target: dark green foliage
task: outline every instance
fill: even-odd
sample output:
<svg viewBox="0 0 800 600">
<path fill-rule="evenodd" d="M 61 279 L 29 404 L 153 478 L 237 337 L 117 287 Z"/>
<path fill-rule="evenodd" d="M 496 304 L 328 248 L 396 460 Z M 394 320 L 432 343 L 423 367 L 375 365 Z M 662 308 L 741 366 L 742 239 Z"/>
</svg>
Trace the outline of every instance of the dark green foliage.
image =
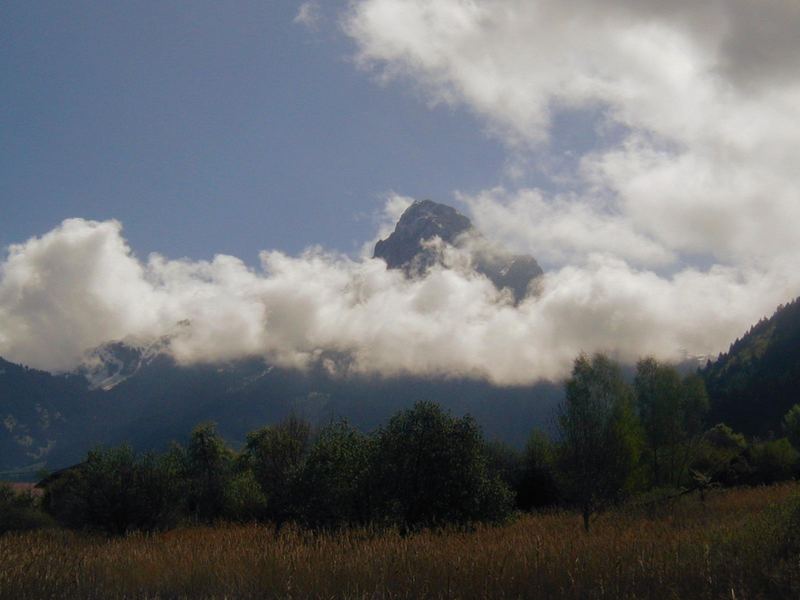
<svg viewBox="0 0 800 600">
<path fill-rule="evenodd" d="M 681 388 L 682 396 L 683 422 L 685 436 L 690 439 L 696 436 L 702 435 L 705 426 L 708 413 L 710 409 L 710 402 L 704 379 L 697 373 L 692 373 L 684 377 Z"/>
<path fill-rule="evenodd" d="M 26 531 L 54 525 L 52 519 L 41 510 L 38 499 L 29 491 L 16 491 L 8 484 L 0 482 L 0 534 L 13 531 Z"/>
<path fill-rule="evenodd" d="M 701 473 L 710 478 L 713 482 L 725 485 L 735 485 L 747 482 L 751 469 L 746 457 L 747 443 L 743 435 L 736 433 L 726 424 L 720 423 L 708 430 L 701 439 L 691 468 L 694 472 Z"/>
<path fill-rule="evenodd" d="M 266 516 L 279 525 L 286 521 L 297 517 L 297 484 L 310 443 L 311 427 L 309 423 L 294 416 L 291 416 L 279 424 L 261 429 L 248 434 L 243 459 L 244 464 L 251 470 L 266 500 Z"/>
<path fill-rule="evenodd" d="M 569 500 L 581 509 L 585 526 L 588 531 L 591 515 L 609 504 L 619 500 L 632 491 L 635 485 L 635 474 L 642 443 L 640 429 L 633 408 L 633 392 L 623 378 L 618 365 L 602 354 L 597 354 L 591 360 L 583 354 L 575 360 L 571 378 L 566 383 L 566 398 L 559 417 L 560 444 L 559 453 L 559 469 L 563 487 Z"/>
<path fill-rule="evenodd" d="M 68 526 L 93 528 L 113 534 L 122 534 L 132 530 L 150 530 L 167 528 L 175 524 L 180 513 L 179 478 L 179 474 L 168 457 L 149 454 L 138 456 L 127 445 L 110 449 L 97 449 L 90 452 L 85 462 L 78 466 L 65 472 L 47 486 L 44 501 L 45 509 L 62 523 Z"/>
<path fill-rule="evenodd" d="M 453 418 L 431 402 L 419 402 L 412 409 L 399 412 L 377 434 L 371 480 L 375 510 L 380 519 L 411 528 L 477 521 L 494 521 L 503 519 L 508 515 L 512 500 L 510 490 L 497 478 L 488 476 L 485 446 L 480 430 L 470 417 Z"/>
<path fill-rule="evenodd" d="M 499 440 L 486 441 L 485 448 L 487 467 L 487 472 L 492 476 L 496 476 L 502 481 L 512 490 L 516 493 L 518 487 L 523 475 L 523 453 L 519 450 Z"/>
<path fill-rule="evenodd" d="M 737 430 L 747 434 L 769 437 L 770 432 L 779 432 L 785 414 L 798 400 L 797 392 L 800 388 L 800 298 L 780 307 L 771 318 L 762 320 L 754 326 L 740 339 L 735 341 L 727 352 L 705 368 L 702 373 L 712 402 L 711 419 L 727 422 Z"/>
<path fill-rule="evenodd" d="M 800 450 L 800 404 L 795 404 L 786 414 L 783 419 L 783 429 L 790 442 L 796 449 Z"/>
<path fill-rule="evenodd" d="M 172 461 L 180 466 L 188 514 L 195 520 L 210 521 L 227 515 L 229 511 L 229 490 L 235 475 L 234 452 L 228 448 L 212 422 L 198 425 L 191 433 L 189 442 L 185 449 L 179 446 L 174 446 L 171 453 Z"/>
<path fill-rule="evenodd" d="M 557 481 L 557 457 L 556 448 L 548 437 L 539 430 L 534 430 L 523 454 L 522 476 L 517 489 L 519 507 L 524 510 L 528 510 L 552 506 L 558 503 L 561 497 Z"/>
<path fill-rule="evenodd" d="M 228 484 L 225 495 L 223 517 L 228 520 L 244 522 L 258 520 L 266 518 L 266 498 L 252 471 L 246 468 L 236 471 Z"/>
<path fill-rule="evenodd" d="M 639 417 L 647 441 L 645 461 L 649 466 L 651 484 L 656 487 L 666 486 L 676 488 L 686 483 L 689 477 L 688 468 L 694 457 L 709 404 L 703 380 L 698 375 L 690 375 L 682 379 L 674 367 L 660 363 L 651 357 L 638 361 L 634 386 Z"/>
<path fill-rule="evenodd" d="M 517 509 L 527 511 L 556 504 L 558 496 L 554 478 L 555 472 L 553 464 L 544 464 L 540 461 L 538 452 L 532 452 L 532 442 L 522 451 L 497 441 L 486 444 L 487 466 L 490 477 L 496 477 L 508 488 L 512 491 Z M 541 437 L 542 441 L 551 447 L 547 448 L 552 451 L 552 444 L 537 430 L 530 439 Z"/>
<path fill-rule="evenodd" d="M 312 447 L 300 473 L 297 488 L 297 503 L 301 520 L 309 527 L 331 529 L 341 526 L 366 523 L 371 517 L 368 481 L 373 445 L 369 438 L 345 422 L 332 424 L 322 429 Z"/>
<path fill-rule="evenodd" d="M 749 449 L 748 455 L 751 474 L 749 484 L 770 484 L 792 479 L 796 475 L 800 455 L 786 437 L 781 439 L 753 443 Z"/>
<path fill-rule="evenodd" d="M 747 448 L 747 442 L 745 438 L 742 434 L 734 432 L 731 427 L 724 423 L 719 423 L 707 431 L 704 435 L 704 439 L 717 448 L 724 449 L 739 453 L 743 451 Z"/>
</svg>

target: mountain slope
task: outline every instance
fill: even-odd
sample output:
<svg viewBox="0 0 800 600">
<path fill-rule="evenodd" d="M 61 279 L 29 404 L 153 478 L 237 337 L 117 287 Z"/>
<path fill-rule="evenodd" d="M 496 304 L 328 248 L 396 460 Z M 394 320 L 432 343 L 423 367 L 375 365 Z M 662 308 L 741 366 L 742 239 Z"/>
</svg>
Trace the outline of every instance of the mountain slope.
<svg viewBox="0 0 800 600">
<path fill-rule="evenodd" d="M 789 304 L 782 306 L 768 319 L 763 319 L 749 330 L 744 336 L 733 343 L 727 353 L 721 354 L 717 360 L 708 364 L 702 373 L 705 378 L 712 404 L 711 418 L 716 422 L 723 421 L 739 431 L 754 435 L 766 435 L 771 431 L 779 434 L 783 415 L 796 403 L 800 402 L 800 297 Z"/>
<path fill-rule="evenodd" d="M 84 378 L 76 375 L 54 375 L 8 362 L 0 358 L 0 471 L 25 468 L 35 469 L 49 461 L 60 440 L 71 437 L 78 437 L 83 430 L 82 423 L 85 416 L 94 412 L 97 408 L 95 395 L 91 393 Z"/>
<path fill-rule="evenodd" d="M 457 414 L 472 413 L 490 437 L 522 446 L 533 427 L 549 427 L 556 404 L 562 396 L 561 386 L 546 383 L 521 387 L 498 387 L 482 381 L 459 378 L 333 376 L 321 367 L 306 372 L 270 367 L 257 358 L 222 364 L 181 366 L 165 353 L 141 363 L 135 349 L 116 342 L 99 352 L 114 366 L 124 365 L 124 357 L 132 358 L 137 366 L 112 387 L 91 389 L 83 376 L 55 376 L 2 361 L 0 365 L 0 415 L 7 423 L 0 431 L 0 472 L 26 468 L 31 476 L 41 467 L 51 470 L 77 462 L 94 446 L 128 443 L 139 450 L 162 449 L 174 440 L 183 440 L 195 425 L 206 420 L 216 422 L 221 433 L 234 447 L 243 443 L 246 433 L 295 413 L 319 425 L 343 417 L 366 432 L 380 426 L 395 412 L 420 400 L 433 400 Z"/>
</svg>

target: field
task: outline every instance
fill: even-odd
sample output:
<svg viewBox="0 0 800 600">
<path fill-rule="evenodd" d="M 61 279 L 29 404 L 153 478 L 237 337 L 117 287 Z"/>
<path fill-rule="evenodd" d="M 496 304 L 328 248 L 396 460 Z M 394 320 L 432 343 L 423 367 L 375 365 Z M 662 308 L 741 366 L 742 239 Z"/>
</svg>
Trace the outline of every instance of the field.
<svg viewBox="0 0 800 600">
<path fill-rule="evenodd" d="M 371 598 L 678 598 L 739 599 L 800 597 L 799 516 L 794 510 L 797 484 L 711 492 L 703 504 L 697 496 L 685 497 L 670 507 L 655 511 L 630 508 L 600 515 L 587 535 L 578 516 L 563 512 L 524 516 L 505 526 L 472 531 L 426 532 L 409 536 L 361 531 L 319 536 L 289 528 L 276 535 L 272 528 L 258 525 L 227 525 L 183 528 L 165 533 L 112 539 L 57 530 L 0 536 L 0 598 Z"/>
</svg>

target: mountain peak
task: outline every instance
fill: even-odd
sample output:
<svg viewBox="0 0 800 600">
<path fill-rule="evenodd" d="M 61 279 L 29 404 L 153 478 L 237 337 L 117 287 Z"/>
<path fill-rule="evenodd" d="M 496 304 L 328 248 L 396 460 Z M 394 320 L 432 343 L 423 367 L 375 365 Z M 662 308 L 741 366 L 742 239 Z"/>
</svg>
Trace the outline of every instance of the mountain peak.
<svg viewBox="0 0 800 600">
<path fill-rule="evenodd" d="M 503 248 L 486 240 L 473 226 L 469 218 L 458 212 L 454 207 L 427 200 L 413 202 L 401 216 L 393 232 L 384 240 L 377 241 L 374 251 L 374 257 L 383 259 L 389 268 L 402 270 L 410 277 L 422 275 L 435 264 L 441 264 L 441 254 L 437 249 L 426 243 L 436 238 L 449 245 L 469 251 L 474 270 L 490 279 L 498 289 L 509 288 L 518 302 L 529 292 L 529 285 L 543 273 L 534 257 L 527 255 L 515 255 Z"/>
<path fill-rule="evenodd" d="M 471 221 L 452 207 L 429 200 L 416 201 L 405 210 L 397 223 L 394 231 L 387 239 L 378 241 L 374 251 L 374 257 L 383 259 L 390 268 L 400 268 L 409 272 L 412 266 L 419 270 L 424 270 L 436 262 L 429 256 L 422 256 L 422 243 L 438 237 L 446 243 L 453 244 L 458 236 L 473 229 Z"/>
</svg>

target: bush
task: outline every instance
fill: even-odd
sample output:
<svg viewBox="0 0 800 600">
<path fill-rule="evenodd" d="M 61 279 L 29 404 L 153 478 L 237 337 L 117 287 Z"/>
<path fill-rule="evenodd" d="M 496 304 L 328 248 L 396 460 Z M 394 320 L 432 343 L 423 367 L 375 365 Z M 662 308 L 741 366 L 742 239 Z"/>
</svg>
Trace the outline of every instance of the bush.
<svg viewBox="0 0 800 600">
<path fill-rule="evenodd" d="M 297 518 L 297 508 L 299 501 L 297 495 L 297 482 L 307 454 L 311 435 L 310 423 L 293 416 L 280 423 L 248 433 L 245 449 L 241 459 L 244 465 L 252 471 L 266 500 L 265 517 L 275 522 L 277 527 L 289 520 Z"/>
<path fill-rule="evenodd" d="M 537 430 L 532 435 L 528 442 L 525 450 L 522 475 L 518 490 L 518 505 L 524 510 L 528 510 L 547 507 L 558 503 L 560 496 L 556 475 L 556 453 L 552 442 L 541 432 Z"/>
<path fill-rule="evenodd" d="M 119 535 L 134 530 L 154 530 L 167 528 L 175 524 L 180 514 L 180 500 L 178 484 L 178 474 L 167 457 L 148 454 L 137 456 L 128 445 L 115 448 L 92 450 L 84 463 L 62 473 L 47 485 L 44 501 L 45 509 L 62 524 L 77 528 L 92 528 Z"/>
<path fill-rule="evenodd" d="M 313 445 L 299 475 L 298 489 L 299 517 L 304 524 L 316 528 L 334 529 L 344 525 L 362 524 L 369 520 L 369 497 L 367 477 L 372 447 L 369 438 L 345 423 L 336 423 L 324 428 Z"/>
<path fill-rule="evenodd" d="M 245 469 L 235 474 L 231 479 L 226 490 L 225 505 L 225 511 L 224 516 L 229 520 L 241 522 L 265 519 L 266 499 L 252 471 Z"/>
<path fill-rule="evenodd" d="M 720 423 L 711 428 L 704 434 L 697 447 L 691 469 L 707 476 L 713 481 L 729 486 L 747 482 L 750 476 L 751 468 L 745 455 L 747 448 L 747 443 L 743 435 L 736 433 L 724 423 Z"/>
<path fill-rule="evenodd" d="M 213 423 L 204 423 L 193 429 L 186 449 L 176 445 L 172 451 L 172 463 L 176 464 L 185 489 L 185 507 L 190 517 L 195 520 L 209 522 L 227 515 L 230 510 L 228 503 L 231 499 L 229 489 L 235 473 L 234 454 L 227 446 Z"/>
<path fill-rule="evenodd" d="M 396 414 L 384 429 L 378 431 L 369 484 L 374 492 L 376 516 L 381 520 L 396 524 L 406 529 L 449 524 L 464 524 L 475 521 L 500 521 L 510 514 L 513 500 L 511 492 L 499 479 L 488 475 L 485 444 L 479 429 L 471 417 L 456 419 L 445 413 L 435 403 L 419 402 L 411 409 Z"/>
<path fill-rule="evenodd" d="M 755 484 L 769 484 L 789 480 L 795 476 L 800 456 L 786 437 L 781 439 L 754 443 L 749 450 L 749 462 L 751 470 L 750 483 Z"/>
<path fill-rule="evenodd" d="M 13 531 L 27 531 L 50 526 L 54 524 L 51 518 L 40 510 L 39 504 L 35 496 L 29 492 L 17 492 L 8 484 L 0 483 L 0 534 Z"/>
</svg>

